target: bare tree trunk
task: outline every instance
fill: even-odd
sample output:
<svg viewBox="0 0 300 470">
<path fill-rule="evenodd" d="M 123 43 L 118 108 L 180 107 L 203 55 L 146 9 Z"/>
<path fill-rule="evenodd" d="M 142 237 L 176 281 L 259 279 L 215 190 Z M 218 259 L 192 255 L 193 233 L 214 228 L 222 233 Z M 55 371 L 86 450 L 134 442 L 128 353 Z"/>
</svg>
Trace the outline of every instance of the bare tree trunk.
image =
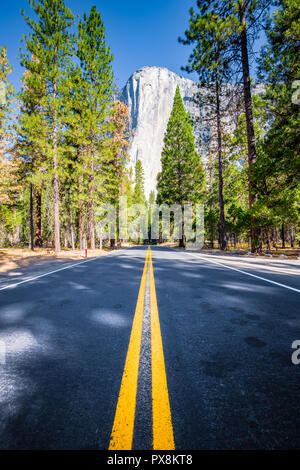
<svg viewBox="0 0 300 470">
<path fill-rule="evenodd" d="M 181 227 L 182 235 L 179 241 L 179 247 L 180 247 L 184 248 L 185 246 L 185 241 L 184 224 L 184 211 L 182 208 L 182 218 Z"/>
<path fill-rule="evenodd" d="M 257 199 L 257 195 L 255 194 L 253 180 L 253 165 L 256 161 L 256 155 L 255 138 L 252 108 L 251 83 L 250 77 L 249 64 L 246 19 L 246 8 L 244 0 L 239 8 L 240 21 L 242 28 L 240 36 L 240 41 L 242 61 L 243 79 L 243 85 L 245 108 L 247 135 L 248 154 L 249 176 L 249 204 L 250 210 Z M 259 237 L 259 231 L 256 225 L 256 221 L 253 216 L 251 219 L 251 251 L 254 252 L 258 251 Z"/>
<path fill-rule="evenodd" d="M 95 196 L 94 175 L 94 145 L 92 145 L 92 158 L 91 165 L 92 177 L 92 181 L 90 189 L 90 195 L 89 216 L 89 237 L 90 249 L 94 250 L 95 248 L 95 213 L 94 215 L 95 205 L 94 200 Z"/>
<path fill-rule="evenodd" d="M 54 82 L 53 87 L 54 114 L 53 125 L 53 167 L 54 171 L 53 182 L 53 188 L 54 210 L 54 244 L 56 253 L 61 251 L 60 240 L 60 225 L 59 202 L 59 189 L 58 168 L 58 164 L 57 159 L 58 161 L 57 148 L 57 123 L 56 100 L 56 82 Z"/>
<path fill-rule="evenodd" d="M 212 250 L 214 247 L 214 222 L 212 214 L 213 210 L 213 204 L 211 198 L 210 199 L 210 225 L 210 243 Z M 209 154 L 209 181 L 210 191 L 211 191 L 213 179 L 213 159 L 211 151 Z"/>
<path fill-rule="evenodd" d="M 33 183 L 30 183 L 30 243 L 29 247 L 33 252 L 34 248 L 34 223 L 33 204 L 34 190 Z"/>
<path fill-rule="evenodd" d="M 70 229 L 71 241 L 71 245 L 73 252 L 75 249 L 75 244 L 74 229 L 72 213 L 70 210 Z"/>
<path fill-rule="evenodd" d="M 68 248 L 68 238 L 67 233 L 65 230 L 64 237 L 64 248 Z"/>
<path fill-rule="evenodd" d="M 212 250 L 214 247 L 214 226 L 212 217 L 211 216 L 210 225 L 210 233 L 211 237 L 210 242 Z"/>
<path fill-rule="evenodd" d="M 18 246 L 20 243 L 20 225 L 16 225 L 14 228 L 13 233 L 13 244 L 14 246 Z M 14 223 L 16 223 L 17 214 L 16 207 L 15 205 L 13 209 L 14 219 Z"/>
<path fill-rule="evenodd" d="M 270 236 L 268 228 L 267 231 L 267 250 L 270 251 Z"/>
<path fill-rule="evenodd" d="M 291 226 L 290 231 L 290 242 L 291 248 L 294 248 L 294 230 L 293 226 Z"/>
<path fill-rule="evenodd" d="M 284 223 L 282 223 L 281 231 L 282 247 L 284 250 L 285 246 L 285 230 Z"/>
<path fill-rule="evenodd" d="M 94 200 L 92 195 L 92 197 L 89 209 L 89 241 L 90 249 L 94 250 L 95 248 L 95 227 L 94 208 Z"/>
<path fill-rule="evenodd" d="M 236 250 L 237 244 L 237 238 L 236 233 L 233 234 L 234 243 L 234 247 Z"/>
<path fill-rule="evenodd" d="M 217 132 L 218 154 L 218 168 L 219 182 L 218 189 L 219 203 L 220 225 L 220 246 L 221 250 L 226 250 L 227 246 L 226 230 L 225 223 L 224 209 L 223 190 L 223 166 L 222 145 L 221 141 L 222 137 L 220 109 L 220 90 L 218 78 L 216 80 L 216 103 L 217 125 Z"/>
<path fill-rule="evenodd" d="M 81 202 L 79 210 L 79 240 L 80 250 L 84 250 L 85 248 L 85 233 L 84 214 L 83 206 L 82 202 Z"/>
<path fill-rule="evenodd" d="M 36 192 L 36 215 L 35 219 L 36 221 L 35 240 L 35 245 L 39 247 L 42 247 L 42 243 L 41 224 L 41 213 L 42 197 L 41 190 L 39 187 Z"/>
</svg>

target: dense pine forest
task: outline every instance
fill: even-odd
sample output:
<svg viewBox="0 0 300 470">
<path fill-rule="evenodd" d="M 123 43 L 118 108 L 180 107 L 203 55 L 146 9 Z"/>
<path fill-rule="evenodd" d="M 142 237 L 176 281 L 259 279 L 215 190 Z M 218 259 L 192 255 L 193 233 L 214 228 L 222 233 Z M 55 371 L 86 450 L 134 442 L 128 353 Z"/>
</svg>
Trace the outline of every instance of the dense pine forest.
<svg viewBox="0 0 300 470">
<path fill-rule="evenodd" d="M 300 71 L 300 4 L 295 0 L 268 1 L 256 0 L 197 1 L 191 10 L 188 29 L 184 32 L 178 31 L 180 43 L 192 46 L 192 53 L 183 68 L 188 72 L 197 72 L 199 92 L 194 99 L 199 108 L 199 120 L 209 122 L 212 131 L 205 141 L 208 157 L 205 161 L 197 150 L 198 146 L 193 134 L 193 122 L 184 109 L 179 89 L 177 88 L 161 155 L 162 169 L 158 177 L 157 193 L 151 192 L 149 201 L 145 199 L 142 164 L 138 159 L 134 172 L 129 167 L 130 119 L 128 107 L 120 100 L 113 73 L 113 52 L 109 48 L 101 15 L 95 7 L 78 19 L 62 0 L 29 1 L 29 7 L 22 14 L 30 32 L 22 40 L 19 59 L 24 70 L 21 91 L 16 94 L 9 80 L 12 69 L 5 45 L 1 47 L 0 64 L 0 247 L 54 248 L 57 253 L 63 248 L 82 249 L 103 246 L 97 228 L 99 204 L 111 203 L 118 209 L 119 196 L 127 196 L 128 205 L 138 203 L 150 207 L 154 200 L 159 204 L 194 202 L 203 203 L 205 208 L 205 247 L 226 249 L 247 246 L 254 252 L 280 247 L 296 247 L 300 246 L 299 219 L 300 171 L 299 144 Z M 259 52 L 254 50 L 255 41 L 263 34 L 267 39 Z M 253 77 L 250 72 L 253 62 L 257 65 L 257 76 Z M 237 122 L 233 132 L 228 132 L 228 122 Z M 255 94 L 254 81 L 259 82 L 261 93 Z"/>
</svg>

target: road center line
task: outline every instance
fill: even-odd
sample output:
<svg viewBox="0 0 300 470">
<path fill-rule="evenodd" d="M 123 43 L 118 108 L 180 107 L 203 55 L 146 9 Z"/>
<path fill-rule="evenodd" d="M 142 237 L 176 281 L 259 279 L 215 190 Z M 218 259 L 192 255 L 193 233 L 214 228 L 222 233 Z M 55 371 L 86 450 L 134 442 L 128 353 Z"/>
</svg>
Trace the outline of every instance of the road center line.
<svg viewBox="0 0 300 470">
<path fill-rule="evenodd" d="M 151 328 L 152 382 L 152 399 L 153 421 L 153 450 L 174 450 L 175 447 L 169 398 L 162 341 L 157 302 L 154 276 L 151 249 L 150 247 L 150 294 L 151 316 Z"/>
<path fill-rule="evenodd" d="M 186 253 L 189 255 L 195 258 L 204 260 L 214 264 L 216 264 L 222 267 L 233 270 L 240 273 L 256 278 L 275 285 L 300 293 L 300 290 L 284 284 L 256 275 L 250 273 L 240 269 L 226 265 L 220 262 L 206 258 L 206 257 L 199 256 L 195 254 L 191 253 Z M 182 251 L 180 250 L 174 250 L 177 251 Z"/>
<path fill-rule="evenodd" d="M 136 401 L 141 342 L 145 292 L 146 286 L 147 272 L 149 253 L 148 248 L 145 261 L 136 307 L 126 359 L 119 395 L 114 421 L 110 442 L 109 450 L 131 450 L 132 446 L 135 416 Z"/>
</svg>

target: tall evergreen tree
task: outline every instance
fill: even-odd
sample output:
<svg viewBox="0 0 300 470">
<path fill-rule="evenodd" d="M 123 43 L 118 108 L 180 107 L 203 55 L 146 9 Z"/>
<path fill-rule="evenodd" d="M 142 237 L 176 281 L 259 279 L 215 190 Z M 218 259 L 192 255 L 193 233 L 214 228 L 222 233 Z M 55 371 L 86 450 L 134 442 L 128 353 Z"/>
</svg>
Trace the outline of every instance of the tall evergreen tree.
<svg viewBox="0 0 300 470">
<path fill-rule="evenodd" d="M 155 191 L 153 190 L 151 190 L 149 196 L 149 204 L 150 206 L 155 203 L 156 198 L 155 193 Z"/>
<path fill-rule="evenodd" d="M 146 201 L 144 189 L 144 171 L 141 160 L 137 160 L 135 167 L 135 180 L 133 196 L 133 203 L 136 204 L 144 204 Z"/>
<path fill-rule="evenodd" d="M 89 230 L 89 241 L 91 250 L 95 248 L 95 202 L 97 193 L 100 189 L 101 181 L 101 171 L 104 172 L 107 168 L 103 163 L 105 150 L 104 148 L 106 135 L 109 130 L 107 120 L 109 113 L 112 100 L 113 86 L 113 74 L 111 65 L 113 58 L 109 47 L 107 47 L 105 39 L 105 31 L 101 16 L 96 7 L 92 7 L 88 17 L 85 13 L 83 20 L 79 22 L 78 28 L 77 53 L 81 67 L 80 74 L 81 98 L 85 103 L 80 116 L 82 130 L 85 134 L 84 150 L 85 160 L 87 164 L 86 173 L 88 177 L 89 209 L 88 207 Z"/>
<path fill-rule="evenodd" d="M 12 71 L 7 55 L 7 51 L 6 47 L 1 47 L 0 52 L 0 203 L 2 204 L 11 203 L 14 199 L 13 195 L 14 191 L 13 179 L 12 175 L 14 171 L 16 164 L 11 158 L 9 154 L 11 143 L 11 133 L 12 105 L 14 101 L 14 89 L 11 83 L 9 82 L 8 77 Z"/>
<path fill-rule="evenodd" d="M 103 196 L 104 200 L 115 206 L 117 217 L 118 221 L 120 209 L 119 204 L 119 196 L 124 195 L 124 185 L 126 178 L 126 166 L 129 160 L 129 156 L 127 151 L 129 143 L 128 138 L 129 116 L 129 110 L 125 103 L 123 103 L 117 100 L 113 102 L 111 109 L 109 123 L 110 121 L 109 133 L 105 147 L 106 151 L 106 155 L 102 167 L 102 176 L 104 189 Z M 115 247 L 115 239 L 111 237 L 111 246 Z M 118 224 L 117 222 L 117 232 L 118 230 Z"/>
<path fill-rule="evenodd" d="M 200 156 L 196 150 L 192 124 L 189 114 L 185 111 L 180 93 L 179 87 L 177 86 L 174 98 L 173 106 L 164 138 L 164 143 L 161 158 L 162 170 L 158 177 L 157 190 L 158 190 L 157 199 L 158 204 L 165 203 L 169 205 L 176 204 L 182 204 L 192 202 L 199 202 L 203 197 L 205 189 L 205 174 L 203 165 Z M 179 244 L 184 245 L 184 233 Z"/>
<path fill-rule="evenodd" d="M 217 33 L 217 39 L 222 35 L 223 26 L 226 28 L 226 35 L 228 35 L 227 48 L 228 57 L 232 57 L 231 66 L 232 75 L 239 73 L 240 67 L 242 70 L 242 78 L 247 134 L 248 160 L 249 204 L 250 210 L 255 203 L 257 199 L 255 185 L 253 179 L 253 166 L 256 161 L 256 152 L 251 85 L 250 69 L 249 64 L 249 50 L 263 25 L 268 8 L 271 4 L 273 0 L 216 0 L 212 1 L 206 0 L 197 0 L 197 4 L 201 11 L 211 13 L 211 21 L 207 28 L 214 28 L 213 23 L 214 19 L 219 20 L 222 25 L 220 33 Z M 257 222 L 252 213 L 251 218 L 251 247 L 252 251 L 257 251 L 259 244 L 259 230 L 257 226 Z M 225 64 L 227 67 L 230 63 Z"/>
<path fill-rule="evenodd" d="M 300 7 L 299 2 L 292 0 L 280 0 L 278 9 L 274 13 L 273 25 L 270 21 L 267 30 L 268 43 L 261 52 L 260 65 L 260 78 L 265 82 L 267 87 L 264 104 L 271 125 L 266 136 L 266 148 L 270 161 L 269 171 L 280 171 L 286 174 L 288 180 L 291 184 L 298 182 L 299 156 L 300 83 L 300 51 L 299 47 L 300 15 Z"/>
<path fill-rule="evenodd" d="M 15 159 L 13 150 L 15 138 L 14 126 L 13 124 L 16 99 L 14 87 L 9 80 L 9 76 L 13 70 L 9 62 L 7 55 L 7 50 L 4 45 L 0 50 L 0 226 L 5 227 L 5 231 L 14 245 L 19 244 L 19 233 L 20 215 L 22 211 L 22 205 L 21 196 L 23 187 L 18 175 L 19 169 L 19 162 Z"/>
<path fill-rule="evenodd" d="M 35 74 L 27 70 L 23 73 L 22 82 L 22 90 L 19 94 L 20 108 L 17 124 L 17 139 L 15 147 L 15 151 L 22 165 L 22 178 L 29 184 L 30 196 L 30 245 L 32 250 L 34 245 L 38 246 L 42 246 L 41 231 L 41 214 L 42 192 L 42 186 L 45 181 L 43 163 L 46 159 L 43 143 L 47 136 L 47 128 L 45 114 L 45 109 L 42 104 L 42 100 L 46 93 L 46 87 L 44 82 L 38 72 L 39 66 L 39 60 L 33 55 L 32 62 L 36 64 Z M 34 195 L 36 187 L 36 235 L 34 244 L 34 216 L 33 212 L 34 204 Z"/>
<path fill-rule="evenodd" d="M 299 157 L 300 149 L 299 133 L 300 115 L 299 107 L 300 71 L 300 55 L 299 42 L 300 20 L 300 9 L 299 2 L 292 0 L 281 0 L 274 14 L 273 22 L 269 22 L 267 30 L 268 43 L 262 50 L 260 61 L 260 78 L 265 81 L 267 88 L 263 103 L 270 125 L 262 144 L 262 148 L 254 169 L 255 181 L 261 199 L 258 209 L 260 213 L 263 211 L 268 214 L 269 224 L 280 225 L 282 241 L 284 246 L 286 228 L 288 224 L 299 226 L 300 172 L 300 161 Z"/>
<path fill-rule="evenodd" d="M 63 0 L 41 0 L 37 2 L 33 0 L 28 0 L 37 17 L 37 21 L 25 14 L 22 9 L 22 13 L 31 31 L 29 35 L 24 37 L 25 43 L 25 49 L 21 56 L 21 63 L 37 80 L 43 82 L 45 86 L 45 93 L 41 101 L 47 125 L 47 133 L 42 145 L 47 149 L 48 171 L 52 178 L 53 190 L 54 220 L 54 243 L 56 252 L 60 251 L 60 238 L 59 175 L 63 166 L 61 161 L 62 157 L 61 141 L 64 124 L 64 108 L 63 104 L 66 91 L 63 80 L 65 75 L 67 62 L 71 52 L 69 29 L 74 22 L 74 17 L 70 9 L 65 6 Z"/>
<path fill-rule="evenodd" d="M 214 121 L 210 128 L 216 130 L 216 139 L 213 132 L 211 134 L 211 140 L 217 141 L 218 169 L 219 228 L 219 233 L 220 249 L 226 250 L 227 242 L 224 209 L 223 186 L 223 182 L 222 119 L 224 115 L 224 106 L 221 100 L 225 90 L 224 83 L 229 80 L 230 70 L 229 66 L 231 58 L 229 50 L 230 30 L 227 23 L 215 12 L 209 9 L 207 3 L 198 1 L 199 13 L 196 13 L 192 8 L 190 11 L 190 19 L 189 30 L 185 31 L 185 39 L 178 39 L 184 44 L 195 44 L 194 48 L 189 60 L 189 65 L 184 69 L 190 73 L 196 71 L 199 76 L 199 86 L 200 90 L 199 95 L 195 97 L 195 101 L 203 107 L 206 113 L 206 120 Z"/>
<path fill-rule="evenodd" d="M 128 168 L 124 167 L 124 170 L 121 183 L 120 194 L 121 196 L 125 196 L 127 199 L 127 206 L 129 207 L 134 203 L 133 194 L 133 183 L 134 185 L 133 178 L 133 171 L 131 166 Z"/>
</svg>

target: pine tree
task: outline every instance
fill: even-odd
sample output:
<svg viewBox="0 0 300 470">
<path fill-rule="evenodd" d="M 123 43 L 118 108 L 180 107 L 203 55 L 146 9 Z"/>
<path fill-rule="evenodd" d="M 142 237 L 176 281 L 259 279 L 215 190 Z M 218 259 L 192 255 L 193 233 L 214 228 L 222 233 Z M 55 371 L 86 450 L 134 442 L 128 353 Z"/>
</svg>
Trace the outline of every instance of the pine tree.
<svg viewBox="0 0 300 470">
<path fill-rule="evenodd" d="M 135 180 L 133 196 L 133 203 L 136 204 L 145 204 L 146 201 L 144 189 L 144 170 L 142 164 L 140 160 L 137 160 L 135 167 Z"/>
<path fill-rule="evenodd" d="M 213 8 L 220 12 L 227 23 L 231 33 L 231 48 L 232 54 L 239 57 L 242 69 L 242 75 L 243 91 L 247 136 L 248 169 L 249 204 L 250 216 L 251 251 L 256 253 L 260 248 L 260 231 L 258 226 L 258 222 L 255 218 L 252 208 L 257 201 L 257 194 L 253 174 L 253 170 L 257 157 L 256 140 L 253 113 L 253 102 L 251 84 L 249 52 L 254 40 L 263 26 L 269 6 L 273 3 L 273 0 L 223 0 L 223 1 L 214 2 Z"/>
<path fill-rule="evenodd" d="M 105 147 L 105 157 L 102 166 L 102 172 L 103 186 L 105 190 L 103 194 L 104 201 L 109 203 L 115 206 L 117 216 L 117 220 L 119 220 L 119 197 L 123 195 L 124 187 L 123 185 L 126 179 L 126 166 L 129 160 L 129 156 L 127 151 L 129 143 L 128 139 L 129 117 L 129 109 L 125 104 L 117 100 L 113 102 L 113 103 L 109 120 L 110 124 L 109 129 L 109 133 Z M 111 247 L 115 247 L 115 239 L 111 238 Z"/>
<path fill-rule="evenodd" d="M 127 206 L 129 207 L 134 203 L 133 194 L 133 171 L 131 165 L 129 168 L 125 167 L 124 170 L 122 179 L 121 183 L 120 194 L 122 196 L 126 196 L 127 200 Z"/>
<path fill-rule="evenodd" d="M 216 12 L 209 9 L 206 2 L 198 2 L 198 6 L 200 11 L 196 14 L 192 8 L 190 11 L 190 21 L 189 30 L 185 31 L 185 39 L 178 39 L 184 44 L 196 44 L 189 59 L 189 65 L 184 69 L 190 73 L 196 71 L 199 76 L 199 85 L 200 93 L 194 98 L 198 105 L 200 100 L 202 106 L 206 111 L 206 120 L 213 121 L 213 125 L 209 126 L 216 129 L 216 138 L 212 132 L 211 140 L 217 140 L 218 170 L 218 188 L 219 210 L 219 233 L 220 249 L 226 250 L 227 242 L 224 209 L 223 186 L 223 160 L 222 139 L 223 135 L 222 124 L 222 119 L 224 115 L 224 111 L 221 100 L 224 93 L 224 82 L 229 79 L 229 75 L 230 53 L 228 48 L 230 39 L 230 31 L 226 22 Z"/>
<path fill-rule="evenodd" d="M 6 47 L 1 47 L 0 54 L 0 204 L 11 204 L 15 190 L 14 183 L 14 175 L 16 168 L 16 162 L 12 160 L 10 153 L 11 137 L 11 130 L 12 106 L 14 99 L 14 88 L 7 78 L 12 71 L 7 55 Z"/>
<path fill-rule="evenodd" d="M 78 64 L 71 63 L 68 72 L 66 83 L 68 91 L 65 104 L 66 114 L 66 126 L 65 141 L 67 145 L 66 153 L 68 162 L 66 178 L 63 186 L 67 187 L 69 203 L 68 206 L 70 231 L 74 230 L 73 223 L 73 219 L 78 219 L 79 231 L 79 246 L 80 250 L 85 250 L 86 244 L 89 198 L 90 170 L 89 135 L 88 120 L 90 107 L 90 103 L 84 86 L 84 82 L 81 69 Z"/>
<path fill-rule="evenodd" d="M 101 171 L 105 171 L 106 167 L 103 163 L 105 140 L 108 131 L 107 120 L 112 99 L 113 85 L 113 74 L 111 64 L 113 57 L 109 47 L 107 47 L 105 39 L 105 31 L 101 16 L 96 7 L 92 7 L 88 17 L 85 13 L 82 21 L 80 21 L 78 27 L 77 49 L 76 53 L 79 59 L 81 68 L 79 81 L 81 87 L 81 98 L 85 100 L 85 104 L 80 115 L 82 130 L 85 134 L 84 150 L 85 160 L 87 164 L 86 173 L 88 176 L 88 190 L 89 206 L 88 210 L 89 228 L 89 241 L 91 249 L 95 249 L 95 203 L 101 182 Z"/>
<path fill-rule="evenodd" d="M 19 164 L 14 155 L 13 146 L 15 137 L 14 133 L 13 124 L 15 100 L 15 91 L 8 78 L 13 69 L 10 65 L 7 55 L 6 47 L 2 46 L 0 50 L 0 225 L 5 227 L 5 232 L 9 234 L 11 239 L 14 244 L 18 243 L 18 229 L 20 222 L 20 214 L 22 210 L 21 193 L 22 195 L 22 185 L 18 176 L 19 168 Z"/>
<path fill-rule="evenodd" d="M 260 77 L 267 83 L 267 88 L 263 103 L 270 125 L 262 144 L 254 170 L 255 182 L 260 195 L 257 207 L 259 215 L 266 214 L 269 230 L 276 225 L 280 227 L 282 242 L 284 247 L 286 228 L 290 225 L 292 234 L 294 232 L 293 227 L 299 225 L 300 173 L 299 146 L 299 126 L 300 122 L 299 101 L 299 88 L 300 58 L 299 45 L 300 11 L 299 3 L 293 0 L 281 0 L 278 8 L 274 13 L 273 22 L 269 21 L 267 32 L 268 43 L 261 52 L 260 65 Z"/>
<path fill-rule="evenodd" d="M 66 91 L 64 84 L 64 77 L 68 60 L 71 52 L 69 29 L 74 21 L 74 17 L 70 9 L 65 6 L 63 0 L 41 0 L 37 2 L 33 0 L 29 0 L 30 5 L 37 16 L 37 21 L 29 17 L 21 10 L 24 17 L 31 31 L 29 35 L 24 37 L 26 50 L 21 54 L 21 63 L 36 79 L 45 85 L 45 94 L 40 102 L 45 110 L 45 116 L 47 124 L 47 133 L 42 144 L 46 149 L 48 165 L 48 174 L 52 177 L 53 191 L 54 219 L 54 243 L 56 252 L 60 251 L 60 240 L 59 175 L 63 168 L 62 161 L 61 137 L 64 124 L 64 108 L 63 104 Z"/>
<path fill-rule="evenodd" d="M 185 111 L 178 86 L 177 86 L 174 98 L 173 106 L 166 130 L 161 158 L 162 170 L 158 176 L 157 191 L 158 189 L 157 200 L 158 204 L 180 204 L 181 206 L 185 203 L 202 201 L 205 189 L 205 175 L 204 168 L 199 155 L 196 150 L 192 124 L 190 116 Z M 184 243 L 184 233 L 180 242 L 182 247 Z"/>
<path fill-rule="evenodd" d="M 149 204 L 150 206 L 155 203 L 156 196 L 155 195 L 155 191 L 153 190 L 151 190 L 149 196 Z"/>
<path fill-rule="evenodd" d="M 29 187 L 30 197 L 30 246 L 32 250 L 34 246 L 42 246 L 41 231 L 41 223 L 42 187 L 45 181 L 43 164 L 46 160 L 42 143 L 43 139 L 47 139 L 47 128 L 45 116 L 45 109 L 42 104 L 42 100 L 46 93 L 45 84 L 38 72 L 39 68 L 39 60 L 34 56 L 32 56 L 32 65 L 36 65 L 35 73 L 25 71 L 22 78 L 22 90 L 19 94 L 20 110 L 17 123 L 17 139 L 15 147 L 16 154 L 21 162 L 21 170 L 23 179 Z M 34 197 L 35 187 L 36 189 L 36 235 L 34 244 L 34 216 L 33 212 L 34 206 Z"/>
<path fill-rule="evenodd" d="M 226 35 L 228 35 L 227 48 L 228 63 L 224 62 L 224 67 L 230 66 L 232 77 L 238 73 L 241 66 L 242 71 L 242 78 L 247 134 L 248 162 L 249 202 L 250 212 L 257 199 L 257 196 L 253 179 L 253 166 L 256 160 L 256 152 L 251 85 L 249 62 L 249 50 L 260 29 L 264 23 L 267 10 L 273 0 L 218 0 L 214 1 L 202 0 L 197 0 L 197 4 L 200 10 L 207 14 L 211 13 L 211 20 L 209 28 L 214 28 L 213 23 L 214 19 L 218 20 L 222 26 L 220 33 L 216 32 L 219 39 L 225 26 Z M 251 237 L 251 248 L 253 252 L 258 250 L 259 244 L 259 230 L 255 217 L 251 216 L 251 225 L 250 229 Z M 190 38 L 196 40 L 196 36 Z M 239 76 L 236 81 L 239 83 Z"/>
<path fill-rule="evenodd" d="M 103 184 L 105 188 L 105 192 L 104 197 L 105 201 L 111 203 L 117 207 L 126 166 L 128 162 L 129 158 L 127 151 L 129 143 L 128 139 L 129 109 L 125 104 L 117 100 L 113 104 L 111 108 L 111 113 L 109 119 L 110 125 L 109 132 L 105 146 L 106 153 L 104 161 L 102 165 Z"/>
<path fill-rule="evenodd" d="M 299 124 L 300 114 L 299 110 L 300 96 L 300 84 L 299 80 L 300 72 L 299 32 L 300 24 L 300 8 L 299 3 L 293 0 L 282 0 L 278 9 L 274 14 L 274 23 L 268 25 L 267 33 L 268 45 L 262 50 L 260 62 L 260 78 L 268 84 L 264 102 L 267 114 L 271 122 L 271 126 L 266 137 L 266 150 L 271 161 L 269 171 L 276 172 L 284 172 L 291 185 L 298 182 L 299 158 Z"/>
</svg>

